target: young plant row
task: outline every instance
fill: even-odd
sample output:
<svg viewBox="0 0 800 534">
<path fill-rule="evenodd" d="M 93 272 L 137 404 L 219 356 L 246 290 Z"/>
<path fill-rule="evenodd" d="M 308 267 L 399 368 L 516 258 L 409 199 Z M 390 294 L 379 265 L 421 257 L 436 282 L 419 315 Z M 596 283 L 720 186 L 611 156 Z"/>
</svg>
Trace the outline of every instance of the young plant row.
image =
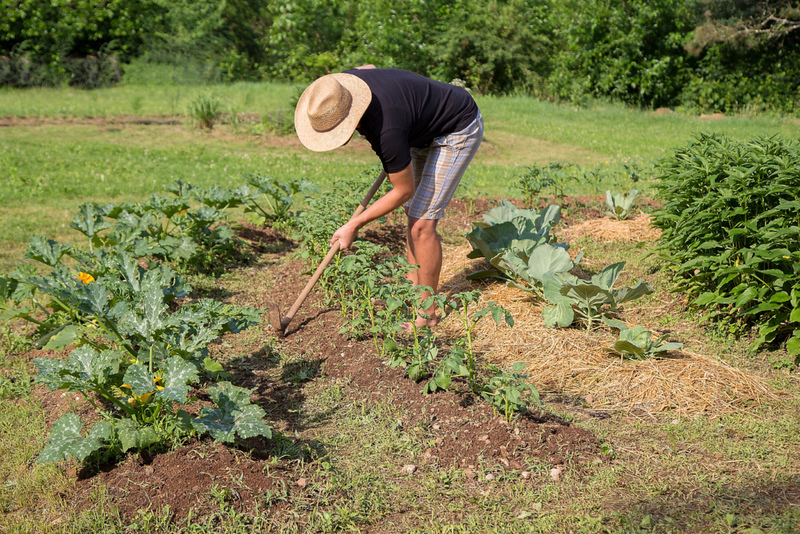
<svg viewBox="0 0 800 534">
<path fill-rule="evenodd" d="M 54 461 L 72 456 L 81 462 L 97 450 L 112 456 L 120 451 L 155 449 L 178 443 L 193 435 L 211 434 L 212 438 L 228 442 L 255 436 L 272 437 L 263 409 L 250 403 L 250 391 L 223 380 L 230 376 L 210 355 L 208 345 L 227 331 L 236 333 L 259 323 L 262 310 L 231 305 L 208 299 L 186 301 L 192 290 L 182 275 L 158 258 L 183 268 L 202 254 L 214 257 L 235 243 L 226 210 L 258 196 L 246 187 L 234 192 L 214 188 L 201 190 L 179 182 L 171 190 L 173 197 L 155 195 L 147 202 L 100 206 L 84 203 L 71 225 L 88 239 L 88 250 L 35 235 L 29 243 L 25 257 L 42 263 L 49 272 L 25 264 L 7 276 L 0 276 L 0 320 L 24 319 L 36 325 L 36 347 L 51 351 L 73 347 L 66 359 L 42 357 L 34 360 L 39 372 L 35 380 L 52 390 L 80 392 L 102 418 L 85 434 L 76 413 L 65 414 L 53 427 L 39 462 Z M 202 388 L 214 404 L 191 410 L 198 399 L 190 395 L 191 388 Z M 259 191 L 268 190 L 267 180 L 254 177 L 252 181 L 263 184 Z M 199 207 L 191 206 L 190 199 L 199 201 Z"/>
<path fill-rule="evenodd" d="M 654 225 L 662 230 L 661 249 L 674 271 L 677 288 L 686 292 L 695 306 L 709 310 L 707 317 L 727 323 L 734 333 L 742 334 L 753 328 L 757 333 L 751 347 L 756 349 L 765 344 L 784 344 L 789 353 L 795 357 L 795 365 L 800 366 L 800 143 L 778 137 L 760 138 L 745 142 L 732 141 L 720 134 L 699 136 L 663 161 L 659 169 L 660 193 L 665 206 L 654 213 Z"/>
<path fill-rule="evenodd" d="M 643 357 L 674 348 L 679 348 L 678 344 L 661 345 L 661 337 L 653 347 L 650 332 L 623 328 L 624 323 L 611 320 L 611 314 L 623 304 L 652 293 L 653 289 L 648 283 L 641 281 L 631 287 L 613 288 L 626 262 L 613 263 L 585 280 L 570 273 L 581 261 L 583 254 L 578 254 L 574 260 L 569 256 L 567 243 L 558 243 L 550 229 L 560 221 L 560 206 L 550 205 L 539 211 L 520 209 L 505 200 L 500 205 L 485 213 L 482 222 L 473 223 L 473 230 L 466 236 L 473 249 L 468 258 L 485 258 L 491 268 L 470 274 L 467 279 L 501 278 L 509 285 L 519 288 L 548 303 L 543 309 L 543 319 L 546 326 L 566 328 L 575 323 L 581 324 L 589 331 L 602 322 L 620 330 L 620 347 L 629 348 L 623 354 Z"/>
<path fill-rule="evenodd" d="M 486 317 L 513 326 L 513 318 L 505 309 L 492 303 L 478 310 L 473 310 L 479 299 L 479 292 L 460 293 L 449 297 L 436 295 L 423 298 L 423 294 L 431 294 L 430 288 L 412 285 L 405 277 L 412 267 L 403 257 L 390 255 L 386 247 L 359 240 L 355 252 L 341 256 L 326 270 L 322 283 L 329 305 L 338 304 L 345 320 L 341 332 L 356 338 L 370 337 L 379 356 L 391 367 L 404 367 L 410 379 L 423 384 L 423 394 L 430 394 L 440 390 L 455 390 L 480 396 L 488 401 L 508 420 L 531 404 L 539 402 L 537 389 L 525 381 L 518 365 L 509 373 L 493 366 L 485 367 L 479 363 L 474 347 L 475 326 Z M 416 327 L 416 318 L 429 318 L 423 311 L 434 306 L 443 316 L 454 315 L 463 324 L 465 335 L 450 341 L 445 354 L 444 345 L 428 327 Z"/>
<path fill-rule="evenodd" d="M 549 191 L 554 201 L 558 199 L 563 205 L 569 188 L 581 182 L 593 190 L 595 198 L 600 194 L 603 184 L 613 183 L 615 187 L 629 188 L 628 195 L 610 190 L 606 190 L 606 214 L 618 220 L 625 220 L 632 212 L 634 202 L 639 192 L 631 187 L 641 180 L 640 168 L 633 164 L 624 164 L 622 174 L 606 168 L 582 169 L 579 165 L 563 162 L 552 162 L 544 166 L 530 165 L 525 167 L 514 186 L 521 194 L 527 205 L 534 206 L 542 197 L 542 191 Z"/>
<path fill-rule="evenodd" d="M 217 187 L 200 188 L 178 181 L 167 189 L 172 195 L 154 194 L 147 202 L 96 205 L 92 203 L 83 204 L 71 223 L 71 227 L 86 235 L 89 250 L 99 247 L 127 250 L 140 257 L 155 257 L 181 268 L 199 271 L 208 271 L 242 255 L 240 243 L 234 236 L 229 219 L 234 208 L 243 208 L 245 212 L 254 213 L 267 225 L 282 228 L 292 226 L 296 214 L 290 211 L 297 195 L 313 191 L 316 187 L 306 180 L 278 181 L 273 178 L 254 174 L 245 177 L 247 184 L 234 189 L 225 189 Z"/>
</svg>

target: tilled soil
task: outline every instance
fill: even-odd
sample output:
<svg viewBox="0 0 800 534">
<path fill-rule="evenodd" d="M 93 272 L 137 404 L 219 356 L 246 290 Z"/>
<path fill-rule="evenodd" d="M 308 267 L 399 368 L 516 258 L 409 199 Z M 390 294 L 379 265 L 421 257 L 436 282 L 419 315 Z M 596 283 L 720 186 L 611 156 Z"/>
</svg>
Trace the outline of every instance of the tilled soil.
<svg viewBox="0 0 800 534">
<path fill-rule="evenodd" d="M 405 377 L 404 370 L 390 368 L 377 357 L 372 341 L 351 340 L 339 334 L 341 323 L 339 311 L 325 307 L 319 294 L 313 291 L 275 348 L 282 353 L 299 355 L 318 366 L 319 374 L 314 380 L 334 380 L 344 385 L 344 396 L 351 402 L 371 403 L 388 400 L 403 407 L 407 415 L 394 423 L 399 432 L 412 428 L 430 437 L 419 470 L 458 467 L 473 477 L 478 465 L 490 471 L 523 471 L 535 464 L 558 466 L 580 472 L 585 466 L 601 457 L 599 439 L 590 431 L 548 412 L 547 404 L 508 423 L 487 402 L 468 393 L 447 391 L 423 396 L 422 385 Z M 253 439 L 235 449 L 207 440 L 192 442 L 172 452 L 154 455 L 130 455 L 119 465 L 108 465 L 96 472 L 88 469 L 66 471 L 77 478 L 72 495 L 65 495 L 66 500 L 91 507 L 98 485 L 106 486 L 106 500 L 119 508 L 124 517 L 135 517 L 140 509 L 159 511 L 167 505 L 174 518 L 201 517 L 220 511 L 220 501 L 241 512 L 266 506 L 278 513 L 292 498 L 302 498 L 310 482 L 297 472 L 297 463 L 275 458 L 275 448 L 288 444 L 300 447 L 313 440 L 313 429 L 304 428 L 289 404 L 302 402 L 304 385 L 250 372 L 234 373 L 234 384 L 255 389 L 252 401 L 266 409 L 268 420 L 281 422 L 286 431 L 280 440 Z M 283 260 L 249 270 L 251 283 L 248 290 L 235 293 L 229 298 L 236 304 L 265 307 L 267 302 L 277 302 L 286 312 L 307 281 L 307 266 L 298 260 Z M 477 213 L 496 203 L 482 198 L 473 203 L 476 212 L 466 214 L 467 202 L 453 201 L 450 218 L 443 225 L 444 232 L 455 236 L 468 230 L 470 221 L 479 220 Z M 293 243 L 271 231 L 245 226 L 240 235 L 258 247 L 280 256 L 292 249 Z M 404 228 L 392 220 L 384 226 L 365 233 L 365 237 L 385 244 L 398 253 L 404 246 Z M 261 326 L 263 339 L 275 337 L 265 318 Z M 224 351 L 237 341 L 232 335 L 213 351 Z M 262 351 L 251 354 L 256 366 L 268 356 Z M 64 406 L 51 398 L 46 407 L 63 412 Z M 278 492 L 284 497 L 277 502 L 263 497 Z M 60 413 L 47 418 L 53 422 Z"/>
</svg>

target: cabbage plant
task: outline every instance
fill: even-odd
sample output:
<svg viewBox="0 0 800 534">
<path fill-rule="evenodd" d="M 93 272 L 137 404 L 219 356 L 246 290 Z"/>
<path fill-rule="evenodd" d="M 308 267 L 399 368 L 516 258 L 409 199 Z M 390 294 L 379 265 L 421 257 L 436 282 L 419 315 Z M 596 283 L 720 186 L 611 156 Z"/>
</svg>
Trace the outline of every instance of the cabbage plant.
<svg viewBox="0 0 800 534">
<path fill-rule="evenodd" d="M 651 285 L 641 280 L 634 286 L 612 289 L 626 262 L 618 262 L 608 266 L 594 276 L 587 282 L 567 273 L 546 273 L 542 276 L 544 297 L 552 304 L 543 308 L 543 316 L 546 327 L 567 327 L 574 322 L 576 315 L 585 321 L 587 331 L 591 330 L 596 321 L 603 318 L 606 313 L 617 308 L 622 304 L 654 292 Z"/>
<path fill-rule="evenodd" d="M 672 350 L 677 350 L 683 347 L 683 343 L 670 342 L 664 343 L 667 337 L 667 333 L 653 340 L 652 337 L 652 332 L 639 325 L 629 328 L 624 322 L 611 319 L 602 319 L 606 324 L 619 330 L 619 338 L 612 347 L 606 348 L 609 352 L 634 359 L 643 359 L 661 355 Z"/>
<path fill-rule="evenodd" d="M 504 200 L 501 205 L 489 210 L 484 216 L 484 222 L 473 223 L 473 230 L 466 236 L 474 250 L 467 256 L 474 259 L 484 257 L 493 268 L 472 273 L 466 277 L 471 280 L 493 277 L 505 278 L 510 284 L 528 291 L 534 291 L 541 296 L 541 277 L 544 272 L 556 272 L 569 271 L 580 261 L 580 257 L 573 262 L 566 252 L 568 245 L 561 243 L 554 243 L 555 237 L 550 234 L 550 228 L 560 220 L 560 206 L 551 205 L 539 211 L 522 209 L 518 209 L 508 202 Z M 518 285 L 517 281 L 523 281 L 527 286 Z"/>
<path fill-rule="evenodd" d="M 624 220 L 629 216 L 632 210 L 635 199 L 639 192 L 635 189 L 634 189 L 627 195 L 606 190 L 606 200 L 609 210 L 608 214 L 614 217 L 618 220 Z"/>
</svg>

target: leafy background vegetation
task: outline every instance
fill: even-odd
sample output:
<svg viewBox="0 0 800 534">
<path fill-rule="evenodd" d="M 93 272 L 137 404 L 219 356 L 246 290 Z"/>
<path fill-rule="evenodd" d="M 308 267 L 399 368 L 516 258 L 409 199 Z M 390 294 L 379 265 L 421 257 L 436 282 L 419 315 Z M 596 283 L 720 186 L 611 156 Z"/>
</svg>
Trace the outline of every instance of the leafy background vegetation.
<svg viewBox="0 0 800 534">
<path fill-rule="evenodd" d="M 795 2 L 786 0 L 709 2 L 702 0 L 607 0 L 573 1 L 491 0 L 487 2 L 442 0 L 390 2 L 379 0 L 298 0 L 281 3 L 267 0 L 197 1 L 136 0 L 132 1 L 1 0 L 0 5 L 0 84 L 18 86 L 69 84 L 88 88 L 118 83 L 183 83 L 273 80 L 306 82 L 320 75 L 366 63 L 409 69 L 447 82 L 458 77 L 479 94 L 531 94 L 542 98 L 580 102 L 596 97 L 647 107 L 678 106 L 704 111 L 723 112 L 767 110 L 788 113 L 797 111 L 800 79 L 800 32 L 796 32 L 800 14 Z"/>
</svg>

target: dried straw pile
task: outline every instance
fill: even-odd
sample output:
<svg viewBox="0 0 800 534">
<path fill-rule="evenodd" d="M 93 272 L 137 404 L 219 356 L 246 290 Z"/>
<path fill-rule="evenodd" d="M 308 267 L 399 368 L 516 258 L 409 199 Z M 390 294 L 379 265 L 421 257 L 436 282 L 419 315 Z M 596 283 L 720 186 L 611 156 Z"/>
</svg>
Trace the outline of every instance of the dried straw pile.
<svg viewBox="0 0 800 534">
<path fill-rule="evenodd" d="M 660 230 L 651 226 L 651 215 L 639 211 L 630 218 L 625 220 L 619 220 L 609 217 L 590 219 L 583 221 L 571 226 L 560 226 L 556 232 L 559 239 L 571 242 L 577 238 L 588 235 L 599 241 L 651 241 L 657 239 L 660 235 Z"/>
<path fill-rule="evenodd" d="M 615 334 L 607 330 L 588 332 L 578 329 L 550 329 L 544 326 L 541 316 L 542 303 L 531 299 L 527 293 L 498 282 L 470 282 L 465 279 L 466 274 L 484 268 L 483 260 L 468 260 L 465 255 L 472 249 L 468 244 L 445 252 L 441 291 L 449 294 L 472 289 L 481 289 L 481 303 L 492 301 L 503 306 L 512 313 L 515 323 L 513 329 L 484 319 L 476 329 L 476 346 L 486 359 L 501 366 L 509 366 L 517 361 L 527 362 L 527 378 L 540 389 L 589 400 L 588 404 L 595 410 L 620 410 L 653 415 L 666 410 L 681 416 L 728 413 L 765 401 L 775 399 L 779 394 L 758 377 L 711 358 L 685 350 L 669 358 L 629 361 L 610 354 L 603 348 L 613 344 Z M 442 320 L 440 334 L 461 336 L 463 328 L 456 318 Z"/>
</svg>

